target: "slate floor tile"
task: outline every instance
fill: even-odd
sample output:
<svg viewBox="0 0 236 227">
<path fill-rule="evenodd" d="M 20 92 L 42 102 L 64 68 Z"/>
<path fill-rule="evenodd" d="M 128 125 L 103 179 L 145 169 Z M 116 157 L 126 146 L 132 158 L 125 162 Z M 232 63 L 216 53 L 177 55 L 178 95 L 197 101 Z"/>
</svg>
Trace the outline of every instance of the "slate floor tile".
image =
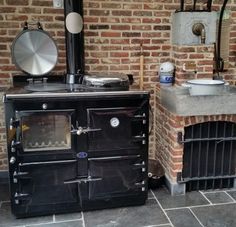
<svg viewBox="0 0 236 227">
<path fill-rule="evenodd" d="M 235 200 L 236 200 L 236 191 L 227 191 L 228 194 Z"/>
<path fill-rule="evenodd" d="M 154 198 L 153 194 L 151 190 L 149 190 L 148 193 L 148 199 L 153 199 Z"/>
<path fill-rule="evenodd" d="M 0 210 L 0 227 L 7 227 L 24 225 L 35 224 L 48 223 L 53 221 L 53 220 L 52 216 L 46 216 L 30 218 L 16 219 L 14 215 L 11 212 L 10 203 L 6 202 L 8 203 L 3 202 L 1 207 Z"/>
<path fill-rule="evenodd" d="M 164 209 L 173 208 L 185 207 L 192 206 L 205 205 L 210 203 L 202 196 L 200 192 L 194 192 L 188 193 L 188 191 L 185 195 L 171 196 L 168 190 L 164 187 L 161 189 L 153 191 L 158 200 Z"/>
<path fill-rule="evenodd" d="M 81 212 L 79 212 L 75 213 L 61 214 L 55 215 L 55 222 L 66 221 L 70 220 L 69 221 L 81 219 L 82 217 L 82 216 Z"/>
<path fill-rule="evenodd" d="M 201 222 L 202 223 L 204 227 L 235 227 L 236 225 L 236 211 L 235 213 L 236 208 L 236 204 L 229 204 L 225 205 L 209 206 L 201 207 L 191 208 L 192 210 Z"/>
<path fill-rule="evenodd" d="M 83 225 L 82 220 L 78 220 L 74 221 L 70 221 L 57 223 L 40 224 L 38 225 L 39 224 L 35 225 L 28 225 L 25 227 L 83 227 Z"/>
<path fill-rule="evenodd" d="M 204 193 L 204 194 L 207 198 L 208 199 L 212 202 L 211 203 L 215 204 L 222 203 L 226 203 L 233 202 L 233 200 L 224 192 L 212 192 L 210 193 Z"/>
<path fill-rule="evenodd" d="M 148 199 L 145 205 L 141 206 L 137 206 L 122 208 L 108 209 L 96 211 L 84 212 L 85 226 L 88 227 L 134 227 L 153 226 L 163 224 L 170 224 L 164 213 L 161 209 L 157 203 L 155 199 Z"/>
<path fill-rule="evenodd" d="M 202 227 L 201 225 L 188 208 L 182 208 L 184 209 L 167 210 L 166 212 L 172 223 L 175 227 Z"/>
</svg>

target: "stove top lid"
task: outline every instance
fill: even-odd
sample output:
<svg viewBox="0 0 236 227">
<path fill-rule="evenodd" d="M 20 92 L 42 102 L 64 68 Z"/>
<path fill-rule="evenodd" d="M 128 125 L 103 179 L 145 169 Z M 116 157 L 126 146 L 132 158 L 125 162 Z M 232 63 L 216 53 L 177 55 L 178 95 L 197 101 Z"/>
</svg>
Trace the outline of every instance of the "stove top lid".
<svg viewBox="0 0 236 227">
<path fill-rule="evenodd" d="M 112 73 L 114 74 L 105 74 L 88 75 L 84 75 L 83 79 L 82 84 L 89 87 L 113 87 L 120 88 L 129 87 L 129 79 L 127 75 L 121 74 L 116 74 Z"/>
<path fill-rule="evenodd" d="M 19 33 L 14 40 L 12 44 L 11 52 L 13 61 L 18 68 L 24 72 L 32 76 L 40 76 L 48 74 L 55 66 L 57 62 L 58 56 L 58 52 L 56 44 L 49 34 L 41 29 L 26 29 Z"/>
</svg>

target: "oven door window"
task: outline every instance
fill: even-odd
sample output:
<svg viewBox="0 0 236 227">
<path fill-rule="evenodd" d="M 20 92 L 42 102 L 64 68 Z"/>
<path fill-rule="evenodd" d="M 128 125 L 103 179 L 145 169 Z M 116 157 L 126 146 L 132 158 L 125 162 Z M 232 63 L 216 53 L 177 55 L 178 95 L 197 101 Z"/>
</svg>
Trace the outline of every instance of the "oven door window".
<svg viewBox="0 0 236 227">
<path fill-rule="evenodd" d="M 42 151 L 59 150 L 67 150 L 71 149 L 71 123 L 72 111 L 44 112 L 25 112 L 19 112 L 20 122 L 20 133 L 21 135 L 19 139 L 22 144 L 24 152 Z"/>
</svg>

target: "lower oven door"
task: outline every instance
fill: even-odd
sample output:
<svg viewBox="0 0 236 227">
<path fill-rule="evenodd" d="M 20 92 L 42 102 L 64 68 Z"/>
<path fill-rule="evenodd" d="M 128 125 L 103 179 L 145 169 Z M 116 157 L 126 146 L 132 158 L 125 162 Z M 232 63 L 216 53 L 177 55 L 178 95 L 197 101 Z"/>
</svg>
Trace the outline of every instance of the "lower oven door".
<svg viewBox="0 0 236 227">
<path fill-rule="evenodd" d="M 13 181 L 16 186 L 12 192 L 13 196 L 13 202 L 14 206 L 18 212 L 29 213 L 48 213 L 57 212 L 64 209 L 68 208 L 72 204 L 76 204 L 77 207 L 79 207 L 79 200 L 78 189 L 77 184 L 64 184 L 64 182 L 71 178 L 75 178 L 77 175 L 77 160 L 66 160 L 62 161 L 40 162 L 23 163 L 19 163 L 18 170 L 14 172 L 13 177 Z"/>
<path fill-rule="evenodd" d="M 89 176 L 92 179 L 99 179 L 95 181 L 89 181 L 89 199 L 100 199 L 104 198 L 113 197 L 126 196 L 130 194 L 138 194 L 147 190 L 145 177 L 146 167 L 145 162 L 140 159 L 139 155 L 122 156 L 121 158 L 120 156 L 100 158 L 89 158 Z"/>
</svg>

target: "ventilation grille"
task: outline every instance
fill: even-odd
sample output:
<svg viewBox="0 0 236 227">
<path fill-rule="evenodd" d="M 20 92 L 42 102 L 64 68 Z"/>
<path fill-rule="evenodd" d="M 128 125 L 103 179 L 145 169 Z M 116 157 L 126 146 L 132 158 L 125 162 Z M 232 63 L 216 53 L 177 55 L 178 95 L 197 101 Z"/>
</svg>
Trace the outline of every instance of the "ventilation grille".
<svg viewBox="0 0 236 227">
<path fill-rule="evenodd" d="M 232 188 L 236 177 L 236 124 L 231 122 L 219 121 L 217 122 L 206 122 L 186 127 L 184 138 L 181 142 L 184 143 L 183 169 L 181 176 L 179 174 L 179 182 L 186 182 L 186 191 L 211 189 L 228 188 Z"/>
</svg>

